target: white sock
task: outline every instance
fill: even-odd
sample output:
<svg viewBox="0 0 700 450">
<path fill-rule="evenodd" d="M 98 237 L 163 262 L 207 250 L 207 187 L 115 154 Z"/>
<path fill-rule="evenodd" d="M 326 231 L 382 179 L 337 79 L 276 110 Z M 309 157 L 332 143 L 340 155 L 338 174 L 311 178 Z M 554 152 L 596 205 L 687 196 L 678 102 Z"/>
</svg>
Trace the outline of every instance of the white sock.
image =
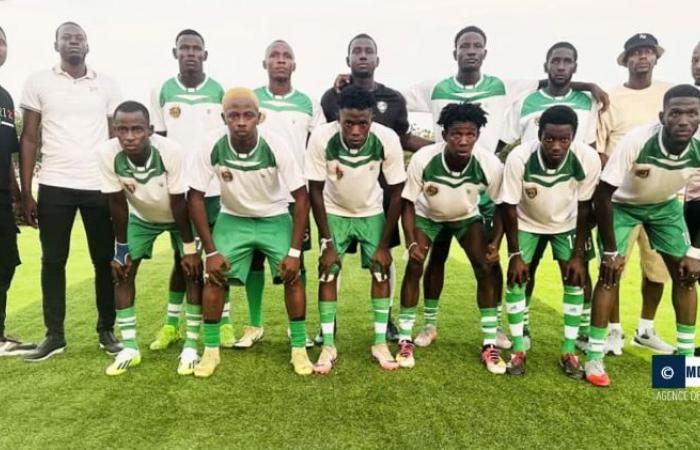
<svg viewBox="0 0 700 450">
<path fill-rule="evenodd" d="M 609 325 L 609 330 L 612 331 L 618 331 L 621 333 L 623 332 L 622 327 L 620 322 L 616 323 L 610 322 Z"/>
<path fill-rule="evenodd" d="M 643 334 L 648 330 L 650 330 L 654 328 L 654 319 L 650 320 L 646 319 L 640 317 L 639 321 L 638 332 L 640 335 Z"/>
</svg>

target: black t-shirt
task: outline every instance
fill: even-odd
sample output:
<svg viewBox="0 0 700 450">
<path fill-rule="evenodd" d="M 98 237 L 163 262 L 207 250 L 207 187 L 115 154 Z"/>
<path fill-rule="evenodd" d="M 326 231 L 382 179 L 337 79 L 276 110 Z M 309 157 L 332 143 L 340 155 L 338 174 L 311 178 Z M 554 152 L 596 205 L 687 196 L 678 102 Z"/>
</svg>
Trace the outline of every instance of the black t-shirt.
<svg viewBox="0 0 700 450">
<path fill-rule="evenodd" d="M 8 92 L 0 86 L 0 203 L 6 204 L 11 202 L 10 189 L 10 181 L 9 177 L 12 154 L 19 151 L 19 146 L 15 126 L 15 113 L 13 100 Z"/>
<path fill-rule="evenodd" d="M 376 83 L 376 89 L 372 91 L 376 101 L 376 104 L 373 110 L 373 120 L 392 129 L 400 136 L 405 135 L 409 130 L 408 116 L 404 97 L 397 91 L 387 87 L 380 83 Z M 327 122 L 332 122 L 338 120 L 339 112 L 339 94 L 335 92 L 333 87 L 324 93 L 321 100 L 321 105 Z"/>
</svg>

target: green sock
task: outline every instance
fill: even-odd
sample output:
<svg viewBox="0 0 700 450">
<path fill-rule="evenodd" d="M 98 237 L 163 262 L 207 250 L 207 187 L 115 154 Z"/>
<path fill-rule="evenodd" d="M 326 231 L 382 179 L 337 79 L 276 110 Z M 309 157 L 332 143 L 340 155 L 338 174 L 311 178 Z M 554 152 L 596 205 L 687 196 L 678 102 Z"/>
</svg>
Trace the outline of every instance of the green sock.
<svg viewBox="0 0 700 450">
<path fill-rule="evenodd" d="M 226 289 L 225 292 L 224 303 L 221 317 L 219 322 L 219 326 L 224 325 L 231 325 L 230 318 L 230 289 Z"/>
<path fill-rule="evenodd" d="M 323 346 L 334 347 L 334 328 L 337 306 L 337 301 L 319 301 L 319 309 L 321 326 L 323 339 Z"/>
<path fill-rule="evenodd" d="M 201 305 L 193 305 L 188 303 L 185 307 L 186 311 L 186 338 L 184 348 L 190 348 L 197 349 L 197 343 L 199 336 L 200 329 L 202 321 L 202 309 Z"/>
<path fill-rule="evenodd" d="M 588 345 L 587 360 L 602 360 L 604 356 L 603 350 L 605 341 L 607 336 L 607 327 L 601 328 L 591 325 L 590 328 L 589 340 Z"/>
<path fill-rule="evenodd" d="M 135 309 L 134 306 L 116 310 L 116 321 L 120 329 L 122 338 L 123 347 L 138 350 L 138 344 L 136 338 L 136 324 Z"/>
<path fill-rule="evenodd" d="M 495 346 L 496 342 L 497 322 L 497 312 L 496 308 L 480 308 L 481 320 L 481 326 L 483 337 L 483 346 L 490 345 Z"/>
<path fill-rule="evenodd" d="M 581 318 L 579 329 L 579 336 L 587 338 L 590 332 L 590 321 L 591 307 L 591 303 L 584 303 Z"/>
<path fill-rule="evenodd" d="M 529 332 L 529 313 L 531 301 L 531 297 L 527 296 L 525 298 L 525 309 L 523 313 L 523 320 L 524 330 L 528 330 Z"/>
<path fill-rule="evenodd" d="M 437 320 L 439 305 L 439 299 L 424 299 L 424 319 L 426 325 L 430 325 L 437 326 Z"/>
<path fill-rule="evenodd" d="M 306 333 L 305 318 L 300 320 L 290 320 L 289 325 L 291 336 L 290 340 L 292 348 L 305 348 L 306 340 Z"/>
<path fill-rule="evenodd" d="M 166 321 L 166 325 L 170 325 L 178 329 L 179 327 L 179 321 L 183 303 L 185 296 L 185 292 L 169 291 L 168 296 L 168 300 Z"/>
<path fill-rule="evenodd" d="M 412 341 L 412 332 L 413 328 L 416 318 L 416 307 L 407 307 L 401 306 L 399 315 L 400 341 Z"/>
<path fill-rule="evenodd" d="M 677 348 L 678 354 L 685 356 L 694 356 L 695 326 L 696 325 L 686 325 L 677 323 L 676 327 L 677 331 Z"/>
<path fill-rule="evenodd" d="M 564 321 L 564 339 L 561 351 L 562 355 L 571 353 L 575 353 L 575 342 L 578 335 L 584 299 L 583 289 L 580 287 L 564 285 L 563 301 Z"/>
<path fill-rule="evenodd" d="M 374 317 L 374 345 L 386 343 L 386 332 L 389 312 L 390 304 L 390 298 L 372 298 L 372 302 Z"/>
<path fill-rule="evenodd" d="M 262 327 L 262 306 L 265 271 L 251 271 L 248 275 L 245 286 L 249 309 L 249 317 L 250 325 L 256 327 Z"/>
<path fill-rule="evenodd" d="M 203 327 L 203 338 L 204 344 L 206 348 L 219 348 L 220 344 L 219 329 L 219 323 L 210 323 L 204 322 Z"/>
<path fill-rule="evenodd" d="M 524 351 L 523 331 L 524 325 L 524 313 L 526 309 L 526 300 L 524 292 L 524 285 L 515 284 L 510 287 L 506 287 L 506 291 L 505 296 L 507 308 L 507 316 L 513 345 L 512 352 L 520 352 Z"/>
</svg>

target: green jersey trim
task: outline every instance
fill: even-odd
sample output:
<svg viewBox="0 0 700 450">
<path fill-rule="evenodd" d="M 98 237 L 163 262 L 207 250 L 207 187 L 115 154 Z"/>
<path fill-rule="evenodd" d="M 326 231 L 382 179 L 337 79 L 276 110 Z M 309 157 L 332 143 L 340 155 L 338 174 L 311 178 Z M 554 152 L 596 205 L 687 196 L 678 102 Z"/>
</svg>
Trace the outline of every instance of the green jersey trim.
<svg viewBox="0 0 700 450">
<path fill-rule="evenodd" d="M 119 176 L 133 179 L 138 183 L 144 185 L 150 180 L 165 173 L 166 171 L 163 164 L 161 156 L 157 149 L 151 145 L 150 148 L 150 154 L 144 166 L 136 166 L 123 151 L 119 152 L 115 157 L 114 162 L 114 172 Z"/>
<path fill-rule="evenodd" d="M 569 149 L 566 157 L 557 169 L 547 169 L 541 155 L 541 150 L 539 147 L 538 150 L 532 153 L 528 159 L 523 176 L 524 182 L 531 182 L 546 187 L 551 187 L 559 183 L 565 182 L 573 178 L 577 181 L 582 181 L 585 177 L 585 172 L 582 164 L 574 152 Z"/>
<path fill-rule="evenodd" d="M 312 116 L 313 114 L 313 104 L 311 100 L 307 95 L 296 90 L 293 90 L 288 94 L 281 96 L 273 94 L 266 86 L 255 89 L 254 92 L 260 103 L 261 108 L 267 109 L 279 112 L 300 112 Z"/>
<path fill-rule="evenodd" d="M 592 111 L 593 103 L 590 97 L 584 93 L 579 91 L 571 90 L 565 95 L 561 97 L 554 97 L 547 94 L 542 90 L 539 90 L 530 94 L 524 99 L 520 115 L 524 117 L 531 114 L 543 111 L 552 106 L 559 105 L 565 105 L 570 107 L 575 110 Z"/>
<path fill-rule="evenodd" d="M 336 132 L 329 140 L 326 146 L 326 160 L 330 162 L 334 160 L 347 167 L 356 168 L 366 165 L 374 161 L 383 161 L 385 158 L 384 147 L 380 139 L 372 132 L 369 133 L 367 139 L 360 149 L 356 150 L 349 149 L 343 140 L 340 132 Z"/>
<path fill-rule="evenodd" d="M 162 108 L 166 103 L 173 102 L 178 102 L 191 105 L 202 104 L 220 103 L 223 98 L 224 92 L 220 84 L 207 76 L 203 82 L 195 88 L 186 88 L 175 76 L 165 82 L 161 88 L 159 96 L 159 102 Z"/>
<path fill-rule="evenodd" d="M 674 155 L 667 152 L 663 146 L 662 135 L 661 131 L 648 139 L 644 145 L 637 158 L 636 163 L 641 164 L 648 164 L 668 170 L 678 170 L 686 168 L 695 168 L 700 167 L 700 141 L 694 138 L 692 138 L 686 149 L 680 155 Z"/>
<path fill-rule="evenodd" d="M 227 133 L 216 142 L 213 147 L 210 156 L 210 161 L 212 166 L 220 166 L 229 168 L 238 171 L 255 171 L 264 169 L 277 167 L 276 159 L 265 139 L 258 135 L 258 140 L 256 146 L 248 153 L 238 153 L 232 146 Z"/>
<path fill-rule="evenodd" d="M 453 77 L 448 78 L 436 84 L 433 89 L 431 95 L 431 100 L 447 100 L 463 102 L 466 101 L 473 102 L 496 96 L 506 96 L 506 91 L 505 84 L 499 78 L 488 75 L 483 75 L 480 81 L 473 86 L 465 86 L 461 84 Z"/>
<path fill-rule="evenodd" d="M 465 184 L 480 185 L 488 185 L 488 181 L 482 168 L 478 161 L 472 154 L 465 168 L 460 172 L 450 171 L 444 158 L 444 151 L 441 152 L 432 157 L 423 170 L 422 178 L 423 182 L 431 182 L 444 185 L 453 188 L 457 188 Z"/>
</svg>

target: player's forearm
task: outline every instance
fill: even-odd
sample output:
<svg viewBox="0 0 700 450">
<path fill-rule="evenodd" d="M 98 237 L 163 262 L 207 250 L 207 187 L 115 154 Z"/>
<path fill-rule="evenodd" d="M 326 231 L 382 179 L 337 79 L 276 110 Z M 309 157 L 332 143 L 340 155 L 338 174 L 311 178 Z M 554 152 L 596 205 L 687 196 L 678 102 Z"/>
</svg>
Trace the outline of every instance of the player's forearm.
<svg viewBox="0 0 700 450">
<path fill-rule="evenodd" d="M 20 143 L 20 175 L 21 191 L 22 195 L 31 195 L 32 181 L 36 162 L 37 144 L 36 139 L 28 135 L 23 134 Z"/>
<path fill-rule="evenodd" d="M 588 234 L 591 209 L 591 201 L 587 201 L 583 202 L 578 202 L 578 208 L 576 226 L 576 236 L 574 244 L 574 256 L 578 256 L 583 257 L 585 252 L 585 241 Z"/>
<path fill-rule="evenodd" d="M 390 191 L 390 198 L 389 207 L 386 216 L 386 220 L 381 241 L 380 240 L 379 247 L 383 248 L 387 248 L 390 246 L 391 238 L 397 225 L 399 217 L 401 214 L 401 193 L 405 183 L 399 183 L 401 184 L 387 186 L 386 189 Z"/>
<path fill-rule="evenodd" d="M 409 245 L 415 241 L 414 233 L 415 221 L 415 204 L 407 199 L 403 199 L 403 207 L 401 217 L 402 226 L 404 234 L 406 244 Z"/>
<path fill-rule="evenodd" d="M 612 195 L 614 188 L 602 180 L 596 189 L 594 196 L 594 200 L 596 219 L 599 234 L 603 245 L 604 251 L 609 252 L 615 252 L 617 250 L 613 228 L 612 205 Z"/>
<path fill-rule="evenodd" d="M 127 243 L 128 211 L 128 205 L 123 191 L 108 194 L 108 202 L 115 239 L 118 243 Z"/>
<path fill-rule="evenodd" d="M 217 250 L 215 246 L 214 246 L 210 231 L 205 208 L 204 197 L 204 193 L 194 189 L 190 189 L 187 196 L 187 205 L 190 219 L 194 225 L 202 244 L 202 246 L 206 254 L 209 254 Z"/>
<path fill-rule="evenodd" d="M 291 244 L 291 248 L 298 250 L 301 250 L 303 243 L 303 239 L 304 233 L 308 226 L 308 219 L 310 207 L 309 202 L 309 196 L 304 186 L 291 193 L 295 201 L 294 207 L 293 228 Z"/>
<path fill-rule="evenodd" d="M 502 212 L 502 217 L 507 243 L 508 253 L 515 253 L 519 251 L 518 232 L 518 222 L 516 206 L 514 205 L 504 203 L 498 206 Z"/>
<path fill-rule="evenodd" d="M 189 243 L 194 241 L 194 239 L 189 219 L 187 203 L 184 194 L 179 194 L 175 195 L 170 195 L 170 204 L 172 213 L 177 227 L 184 243 Z"/>
<path fill-rule="evenodd" d="M 324 182 L 310 181 L 310 197 L 311 207 L 320 237 L 324 239 L 329 239 L 331 235 L 330 234 L 323 196 Z"/>
<path fill-rule="evenodd" d="M 504 233 L 504 229 L 503 216 L 502 209 L 498 205 L 494 215 L 493 229 L 492 234 L 492 238 L 490 243 L 494 244 L 499 249 Z"/>
</svg>

